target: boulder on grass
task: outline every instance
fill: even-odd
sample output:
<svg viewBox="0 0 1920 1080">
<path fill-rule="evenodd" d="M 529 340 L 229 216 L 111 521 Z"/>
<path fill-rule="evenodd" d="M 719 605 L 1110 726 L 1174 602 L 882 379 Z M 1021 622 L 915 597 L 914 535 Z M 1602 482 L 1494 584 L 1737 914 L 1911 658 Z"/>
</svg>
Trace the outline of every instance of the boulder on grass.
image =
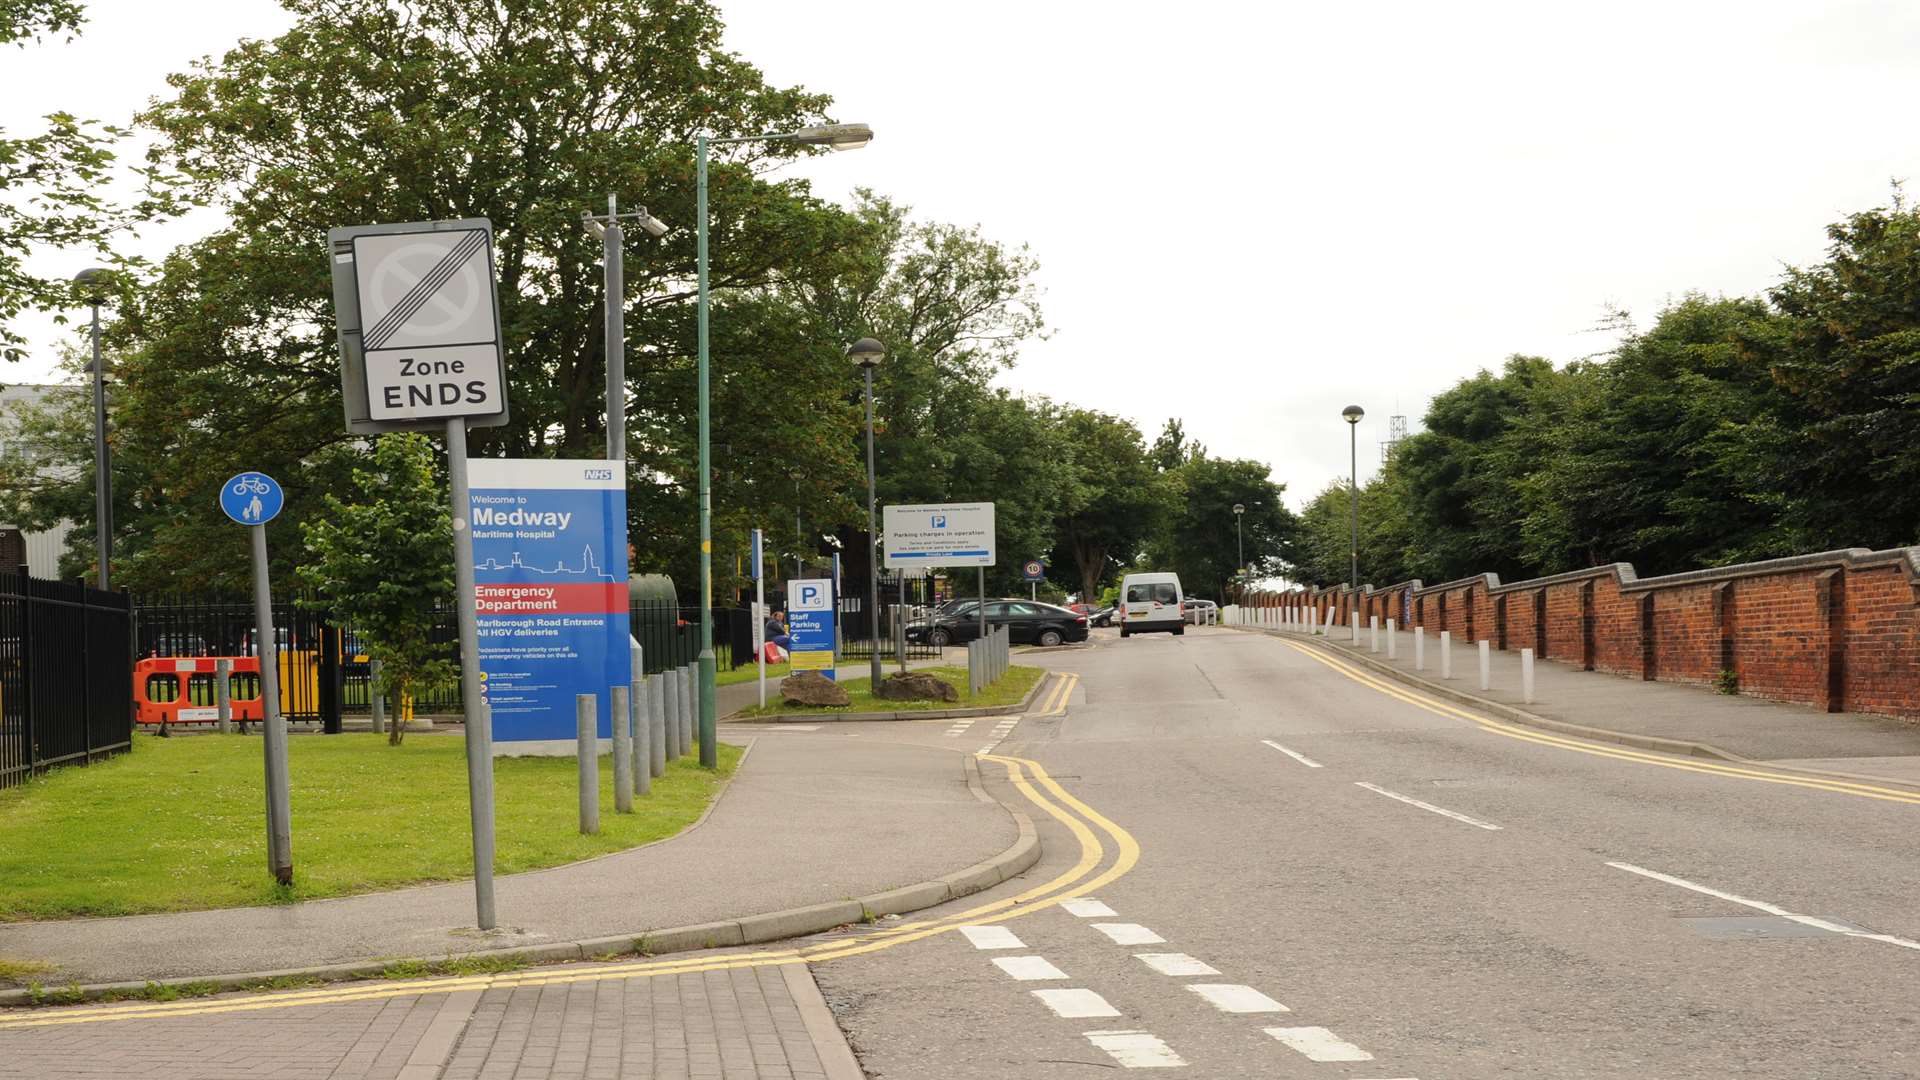
<svg viewBox="0 0 1920 1080">
<path fill-rule="evenodd" d="M 959 700 L 959 693 L 952 685 L 930 674 L 917 673 L 896 673 L 885 678 L 874 691 L 875 695 L 883 699 L 902 701 L 936 701 L 955 702 Z"/>
<path fill-rule="evenodd" d="M 835 682 L 815 671 L 805 671 L 785 677 L 779 686 L 785 704 L 825 707 L 841 707 L 850 705 L 851 700 L 847 692 Z"/>
</svg>

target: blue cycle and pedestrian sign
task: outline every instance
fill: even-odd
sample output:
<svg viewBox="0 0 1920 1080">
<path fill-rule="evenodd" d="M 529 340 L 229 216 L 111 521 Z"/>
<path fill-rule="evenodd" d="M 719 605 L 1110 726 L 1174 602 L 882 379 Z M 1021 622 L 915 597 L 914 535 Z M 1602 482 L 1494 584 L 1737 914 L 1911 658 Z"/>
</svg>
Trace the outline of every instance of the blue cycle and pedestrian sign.
<svg viewBox="0 0 1920 1080">
<path fill-rule="evenodd" d="M 225 482 L 220 493 L 220 506 L 229 518 L 242 525 L 262 525 L 276 517 L 284 506 L 284 492 L 278 483 L 264 473 L 251 471 L 238 474 Z"/>
</svg>

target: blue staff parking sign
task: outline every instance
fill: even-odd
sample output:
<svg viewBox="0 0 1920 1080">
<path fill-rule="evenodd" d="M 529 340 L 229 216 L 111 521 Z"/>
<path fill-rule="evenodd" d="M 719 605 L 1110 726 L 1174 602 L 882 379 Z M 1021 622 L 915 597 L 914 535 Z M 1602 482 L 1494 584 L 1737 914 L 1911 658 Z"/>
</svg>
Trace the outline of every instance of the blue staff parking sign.
<svg viewBox="0 0 1920 1080">
<path fill-rule="evenodd" d="M 789 650 L 792 671 L 814 670 L 832 680 L 835 676 L 834 653 L 835 619 L 834 584 L 830 579 L 799 579 L 789 582 L 790 646 Z"/>
</svg>

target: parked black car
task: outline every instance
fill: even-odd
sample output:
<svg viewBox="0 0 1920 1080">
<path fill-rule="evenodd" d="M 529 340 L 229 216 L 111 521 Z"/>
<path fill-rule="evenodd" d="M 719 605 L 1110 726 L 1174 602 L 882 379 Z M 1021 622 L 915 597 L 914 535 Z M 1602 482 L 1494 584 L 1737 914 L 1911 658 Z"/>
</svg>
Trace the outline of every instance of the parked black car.
<svg viewBox="0 0 1920 1080">
<path fill-rule="evenodd" d="M 1097 610 L 1090 615 L 1090 625 L 1097 627 L 1111 627 L 1113 618 L 1116 608 L 1112 606 L 1105 606 Z"/>
<path fill-rule="evenodd" d="M 1089 618 L 1061 607 L 1032 601 L 1008 599 L 987 601 L 986 618 L 989 629 L 1008 626 L 1012 643 L 1029 643 L 1049 646 L 1087 640 Z M 939 647 L 973 640 L 979 636 L 979 618 L 976 610 L 968 608 L 954 614 L 938 615 L 929 620 L 908 625 L 905 633 L 909 641 L 926 643 Z"/>
</svg>

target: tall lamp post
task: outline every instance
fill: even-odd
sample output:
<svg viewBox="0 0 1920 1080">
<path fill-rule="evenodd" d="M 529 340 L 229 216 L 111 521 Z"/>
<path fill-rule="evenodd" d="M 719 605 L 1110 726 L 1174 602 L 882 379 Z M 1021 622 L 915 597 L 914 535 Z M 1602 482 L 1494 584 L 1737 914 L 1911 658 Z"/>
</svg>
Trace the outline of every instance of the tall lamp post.
<svg viewBox="0 0 1920 1080">
<path fill-rule="evenodd" d="M 1364 411 L 1359 405 L 1351 405 L 1342 410 L 1342 416 L 1350 425 L 1350 503 L 1351 533 L 1350 590 L 1357 593 L 1358 581 L 1357 565 L 1358 553 L 1357 500 L 1357 424 L 1365 416 Z"/>
<path fill-rule="evenodd" d="M 717 769 L 718 759 L 715 732 L 716 659 L 712 643 L 712 566 L 709 322 L 709 264 L 708 163 L 710 146 L 753 142 L 786 141 L 847 151 L 864 147 L 874 135 L 866 124 L 841 124 L 808 127 L 795 131 L 713 139 L 703 133 L 696 136 L 696 208 L 698 427 L 698 468 L 701 588 L 698 719 L 701 766 Z"/>
<path fill-rule="evenodd" d="M 106 406 L 104 388 L 104 369 L 101 346 L 100 308 L 105 288 L 111 276 L 111 270 L 91 268 L 79 272 L 74 280 L 87 294 L 91 308 L 92 390 L 94 430 L 96 510 L 97 584 L 101 590 L 110 589 L 109 566 L 111 552 L 111 483 L 106 435 Z"/>
<path fill-rule="evenodd" d="M 1243 516 L 1246 509 L 1245 505 L 1241 503 L 1234 503 L 1231 508 L 1236 520 L 1237 571 L 1242 580 L 1242 590 L 1246 587 L 1244 583 L 1246 567 L 1244 556 L 1244 545 L 1242 525 Z"/>
<path fill-rule="evenodd" d="M 876 488 L 874 433 L 873 372 L 884 356 L 884 346 L 874 338 L 861 338 L 848 347 L 847 356 L 863 370 L 865 386 L 869 527 L 868 535 L 869 621 L 872 633 L 872 647 L 870 651 L 870 688 L 877 690 L 882 679 L 878 594 L 878 580 Z"/>
</svg>

